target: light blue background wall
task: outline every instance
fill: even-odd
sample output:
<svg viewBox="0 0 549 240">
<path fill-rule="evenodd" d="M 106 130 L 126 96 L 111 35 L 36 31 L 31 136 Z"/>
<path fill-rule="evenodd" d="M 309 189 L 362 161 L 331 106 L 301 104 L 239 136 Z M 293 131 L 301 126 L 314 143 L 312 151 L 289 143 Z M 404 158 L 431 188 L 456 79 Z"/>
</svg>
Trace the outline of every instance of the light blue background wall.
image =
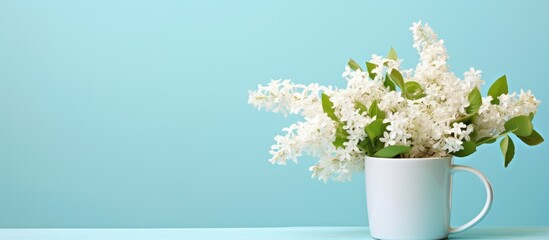
<svg viewBox="0 0 549 240">
<path fill-rule="evenodd" d="M 231 227 L 321 225 L 367 225 L 363 175 L 356 175 L 351 183 L 322 182 L 311 178 L 307 169 L 315 160 L 304 156 L 299 165 L 273 166 L 267 162 L 269 148 L 279 130 L 298 119 L 257 111 L 247 104 L 247 91 L 274 78 L 292 78 L 295 82 L 329 84 L 344 87 L 341 73 L 348 58 L 366 60 L 372 53 L 385 54 L 391 46 L 396 48 L 407 67 L 413 67 L 418 59 L 408 27 L 419 19 L 429 22 L 446 41 L 453 70 L 460 74 L 472 66 L 483 70 L 488 87 L 497 77 L 507 73 L 511 90 L 532 89 L 543 102 L 534 123 L 539 131 L 548 138 L 549 102 L 547 71 L 549 51 L 549 19 L 546 14 L 549 4 L 538 1 L 461 1 L 452 3 L 389 1 L 283 1 L 259 3 L 252 1 L 0 1 L 0 227 Z M 479 168 L 494 184 L 495 200 L 492 211 L 480 225 L 549 225 L 548 144 L 528 149 L 517 141 L 517 157 L 508 170 L 504 169 L 498 145 L 483 146 L 477 154 L 455 162 Z M 456 224 L 465 222 L 480 209 L 484 198 L 482 186 L 473 176 L 458 174 L 455 180 L 453 219 Z"/>
</svg>

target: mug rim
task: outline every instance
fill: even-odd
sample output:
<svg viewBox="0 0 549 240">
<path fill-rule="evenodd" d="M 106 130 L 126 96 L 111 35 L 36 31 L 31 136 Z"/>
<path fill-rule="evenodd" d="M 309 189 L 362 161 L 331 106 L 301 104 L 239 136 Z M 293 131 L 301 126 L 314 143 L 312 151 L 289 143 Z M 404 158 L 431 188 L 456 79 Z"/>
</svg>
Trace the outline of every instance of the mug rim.
<svg viewBox="0 0 549 240">
<path fill-rule="evenodd" d="M 448 156 L 441 157 L 437 157 L 419 158 L 390 158 L 374 157 L 366 155 L 365 158 L 366 159 L 382 160 L 387 161 L 396 161 L 400 160 L 411 161 L 420 161 L 439 160 L 443 160 L 452 159 L 453 157 L 452 155 Z"/>
</svg>

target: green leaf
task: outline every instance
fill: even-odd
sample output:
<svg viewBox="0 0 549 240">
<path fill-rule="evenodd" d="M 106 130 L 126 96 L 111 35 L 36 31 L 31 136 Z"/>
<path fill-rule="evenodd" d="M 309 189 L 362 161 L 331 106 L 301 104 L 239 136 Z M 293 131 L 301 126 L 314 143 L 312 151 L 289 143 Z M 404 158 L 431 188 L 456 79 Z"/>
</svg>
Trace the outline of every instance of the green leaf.
<svg viewBox="0 0 549 240">
<path fill-rule="evenodd" d="M 384 149 L 384 143 L 380 141 L 377 141 L 374 147 L 373 148 L 372 154 L 373 153 L 374 153 L 382 149 L 383 147 Z"/>
<path fill-rule="evenodd" d="M 402 90 L 405 89 L 404 86 L 404 80 L 402 75 L 398 70 L 394 69 L 393 68 L 389 74 L 390 79 Z"/>
<path fill-rule="evenodd" d="M 497 79 L 488 90 L 488 95 L 492 97 L 491 104 L 497 105 L 500 102 L 498 98 L 500 95 L 509 93 L 508 92 L 508 86 L 507 82 L 506 75 L 503 75 L 503 76 Z"/>
<path fill-rule="evenodd" d="M 367 155 L 371 155 L 375 152 L 374 149 L 374 148 L 369 138 L 365 138 L 357 144 L 357 146 L 360 150 L 364 151 Z"/>
<path fill-rule="evenodd" d="M 351 58 L 348 62 L 348 66 L 352 69 L 356 71 L 358 69 L 362 70 L 362 69 L 358 63 L 357 63 Z"/>
<path fill-rule="evenodd" d="M 525 137 L 521 136 L 516 136 L 520 139 L 525 143 L 530 146 L 534 146 L 539 144 L 543 142 L 544 141 L 543 137 L 537 132 L 538 131 L 532 130 L 532 133 L 528 136 Z"/>
<path fill-rule="evenodd" d="M 368 110 L 368 116 L 372 117 L 377 116 L 376 119 L 384 119 L 386 115 L 385 114 L 382 110 L 379 109 L 378 105 L 378 101 L 376 100 L 374 100 L 371 105 L 369 109 Z"/>
<path fill-rule="evenodd" d="M 422 87 L 421 86 L 418 82 L 413 81 L 409 81 L 405 83 L 405 88 L 407 92 L 414 93 L 418 91 L 422 91 Z"/>
<path fill-rule="evenodd" d="M 367 107 L 362 103 L 358 101 L 355 101 L 355 109 L 358 109 L 360 114 L 365 113 L 363 112 L 367 112 Z"/>
<path fill-rule="evenodd" d="M 450 125 L 453 125 L 453 123 L 457 123 L 462 122 L 468 124 L 466 123 L 470 123 L 472 118 L 473 118 L 474 114 L 468 114 L 466 115 L 461 117 L 450 122 Z"/>
<path fill-rule="evenodd" d="M 525 137 L 530 136 L 533 130 L 533 126 L 529 118 L 529 116 L 523 115 L 509 119 L 504 125 L 506 131 L 514 132 L 513 133 L 518 136 Z"/>
<path fill-rule="evenodd" d="M 484 137 L 476 141 L 477 146 L 481 145 L 482 144 L 488 143 L 492 143 L 496 141 L 497 140 L 497 136 L 495 137 Z"/>
<path fill-rule="evenodd" d="M 321 97 L 323 110 L 331 119 L 337 122 L 339 122 L 339 120 L 337 116 L 335 114 L 335 110 L 333 107 L 333 103 L 330 99 L 329 96 L 324 93 L 322 93 Z"/>
<path fill-rule="evenodd" d="M 409 81 L 405 83 L 405 85 L 404 94 L 407 99 L 415 100 L 424 97 L 425 95 L 421 86 L 418 82 L 413 81 Z"/>
<path fill-rule="evenodd" d="M 394 48 L 391 48 L 388 54 L 387 58 L 393 60 L 397 60 L 398 58 L 396 51 Z"/>
<path fill-rule="evenodd" d="M 530 122 L 531 121 L 533 121 L 535 115 L 534 112 L 531 112 L 529 115 Z"/>
<path fill-rule="evenodd" d="M 474 130 L 469 134 L 469 138 L 472 139 L 476 139 L 478 135 L 478 132 Z"/>
<path fill-rule="evenodd" d="M 466 141 L 461 145 L 465 148 L 457 152 L 451 153 L 453 156 L 462 157 L 468 156 L 476 151 L 477 144 L 475 142 L 471 141 Z"/>
<path fill-rule="evenodd" d="M 377 119 L 373 121 L 370 124 L 365 127 L 365 130 L 368 135 L 368 136 L 372 143 L 376 142 L 377 139 L 382 135 L 386 128 L 389 124 L 387 123 L 383 123 L 383 120 L 381 119 Z"/>
<path fill-rule="evenodd" d="M 384 80 L 384 85 L 385 87 L 389 87 L 390 91 L 396 91 L 396 87 L 394 83 L 390 80 L 390 78 L 388 74 L 386 74 L 386 76 Z"/>
<path fill-rule="evenodd" d="M 376 64 L 368 62 L 366 62 L 366 65 L 367 69 L 370 79 L 374 79 L 377 75 L 378 74 L 372 73 L 372 70 L 376 68 L 377 66 Z"/>
<path fill-rule="evenodd" d="M 342 148 L 344 147 L 345 139 L 340 138 L 336 138 L 332 143 L 336 148 Z"/>
<path fill-rule="evenodd" d="M 468 114 L 476 114 L 480 108 L 480 107 L 482 104 L 482 98 L 479 89 L 475 87 L 469 94 L 468 96 L 469 106 L 465 109 Z"/>
<path fill-rule="evenodd" d="M 374 100 L 371 104 L 369 109 L 368 110 L 368 116 L 373 117 L 377 115 L 377 112 L 379 109 L 377 105 L 377 100 Z"/>
<path fill-rule="evenodd" d="M 349 135 L 345 130 L 343 127 L 344 125 L 343 123 L 339 123 L 338 127 L 336 129 L 336 138 L 332 143 L 336 148 L 343 147 L 344 147 L 344 143 L 347 142 L 348 139 L 347 138 Z"/>
<path fill-rule="evenodd" d="M 500 143 L 500 147 L 503 155 L 504 157 L 504 166 L 507 167 L 512 160 L 514 156 L 515 150 L 514 144 L 510 137 L 507 134 L 502 140 Z"/>
<path fill-rule="evenodd" d="M 376 157 L 387 158 L 391 158 L 397 156 L 397 155 L 405 153 L 411 150 L 412 148 L 411 146 L 397 145 L 392 145 L 381 149 L 374 154 L 373 156 Z"/>
</svg>

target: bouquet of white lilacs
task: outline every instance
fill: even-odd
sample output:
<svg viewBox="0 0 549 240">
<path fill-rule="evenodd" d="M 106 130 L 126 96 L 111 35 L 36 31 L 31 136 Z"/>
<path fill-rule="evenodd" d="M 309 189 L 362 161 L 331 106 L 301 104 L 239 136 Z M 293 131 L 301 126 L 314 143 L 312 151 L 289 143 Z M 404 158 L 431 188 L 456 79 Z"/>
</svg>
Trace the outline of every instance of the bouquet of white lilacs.
<svg viewBox="0 0 549 240">
<path fill-rule="evenodd" d="M 504 156 L 504 166 L 508 166 L 514 155 L 514 144 L 509 134 L 514 134 L 526 144 L 535 145 L 543 142 L 543 138 L 533 129 L 532 120 L 540 102 L 529 90 L 518 93 L 509 93 L 505 75 L 495 81 L 488 91 L 488 96 L 481 97 L 480 88 L 484 82 L 481 78 L 481 71 L 470 68 L 460 80 L 449 68 L 447 52 L 443 42 L 427 24 L 422 25 L 420 20 L 410 28 L 413 33 L 414 45 L 421 57 L 415 69 L 401 70 L 401 61 L 392 47 L 387 57 L 373 55 L 363 68 L 351 58 L 342 75 L 348 86 L 342 90 L 331 86 L 321 86 L 315 83 L 307 85 L 293 83 L 289 80 L 272 80 L 267 86 L 259 85 L 257 90 L 249 92 L 249 103 L 260 109 L 285 114 L 301 114 L 305 119 L 283 129 L 284 134 L 276 136 L 270 151 L 272 163 L 283 164 L 289 159 L 295 162 L 304 152 L 320 160 L 310 168 L 314 176 L 327 182 L 330 178 L 340 181 L 350 180 L 352 172 L 363 170 L 365 156 L 391 158 L 395 157 L 418 158 L 453 156 L 463 157 L 472 154 L 479 145 L 493 142 L 502 137 L 500 146 Z"/>
</svg>

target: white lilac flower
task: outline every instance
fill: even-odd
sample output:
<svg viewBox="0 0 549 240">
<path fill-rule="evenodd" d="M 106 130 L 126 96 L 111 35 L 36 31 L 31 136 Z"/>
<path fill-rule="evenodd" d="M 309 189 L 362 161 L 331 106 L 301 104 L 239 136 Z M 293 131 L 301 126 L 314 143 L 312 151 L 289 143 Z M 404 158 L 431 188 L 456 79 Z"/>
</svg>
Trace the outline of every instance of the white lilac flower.
<svg viewBox="0 0 549 240">
<path fill-rule="evenodd" d="M 313 177 L 326 181 L 333 179 L 340 181 L 349 180 L 352 173 L 363 170 L 365 151 L 358 146 L 369 137 L 365 130 L 366 126 L 377 120 L 378 116 L 372 116 L 357 107 L 357 103 L 369 107 L 375 102 L 380 110 L 385 113 L 383 121 L 386 125 L 385 131 L 378 137 L 383 146 L 403 145 L 411 147 L 410 151 L 401 156 L 414 158 L 446 156 L 464 149 L 463 143 L 467 141 L 475 141 L 482 138 L 496 136 L 505 130 L 504 123 L 511 118 L 536 112 L 540 101 L 529 91 L 520 91 L 519 95 L 515 93 L 503 94 L 498 97 L 499 103 L 493 104 L 493 98 L 489 96 L 482 98 L 475 121 L 465 122 L 456 122 L 457 118 L 467 116 L 467 109 L 470 105 L 468 96 L 475 88 L 480 89 L 484 82 L 481 78 L 481 71 L 471 68 L 463 74 L 463 79 L 459 79 L 449 68 L 447 62 L 448 56 L 444 43 L 428 25 L 417 22 L 410 28 L 413 34 L 413 47 L 417 49 L 419 56 L 419 61 L 415 69 L 401 70 L 402 59 L 390 59 L 374 54 L 369 62 L 377 66 L 370 71 L 377 76 L 372 79 L 367 71 L 359 69 L 355 70 L 346 65 L 342 76 L 346 81 L 346 88 L 337 89 L 330 86 L 296 84 L 288 80 L 272 80 L 267 86 L 259 85 L 257 91 L 250 91 L 248 103 L 260 109 L 285 114 L 301 114 L 305 121 L 296 123 L 283 130 L 284 134 L 275 137 L 275 143 L 270 149 L 272 163 L 285 164 L 289 160 L 296 162 L 301 154 L 309 154 L 319 159 L 317 163 L 309 168 Z M 385 81 L 386 74 L 390 74 L 393 69 L 402 72 L 404 83 L 415 82 L 420 86 L 424 95 L 418 99 L 410 99 L 400 91 L 390 90 Z M 333 116 L 328 116 L 322 105 L 321 94 L 328 95 L 332 105 Z M 336 147 L 334 143 L 344 137 L 344 143 Z"/>
</svg>

